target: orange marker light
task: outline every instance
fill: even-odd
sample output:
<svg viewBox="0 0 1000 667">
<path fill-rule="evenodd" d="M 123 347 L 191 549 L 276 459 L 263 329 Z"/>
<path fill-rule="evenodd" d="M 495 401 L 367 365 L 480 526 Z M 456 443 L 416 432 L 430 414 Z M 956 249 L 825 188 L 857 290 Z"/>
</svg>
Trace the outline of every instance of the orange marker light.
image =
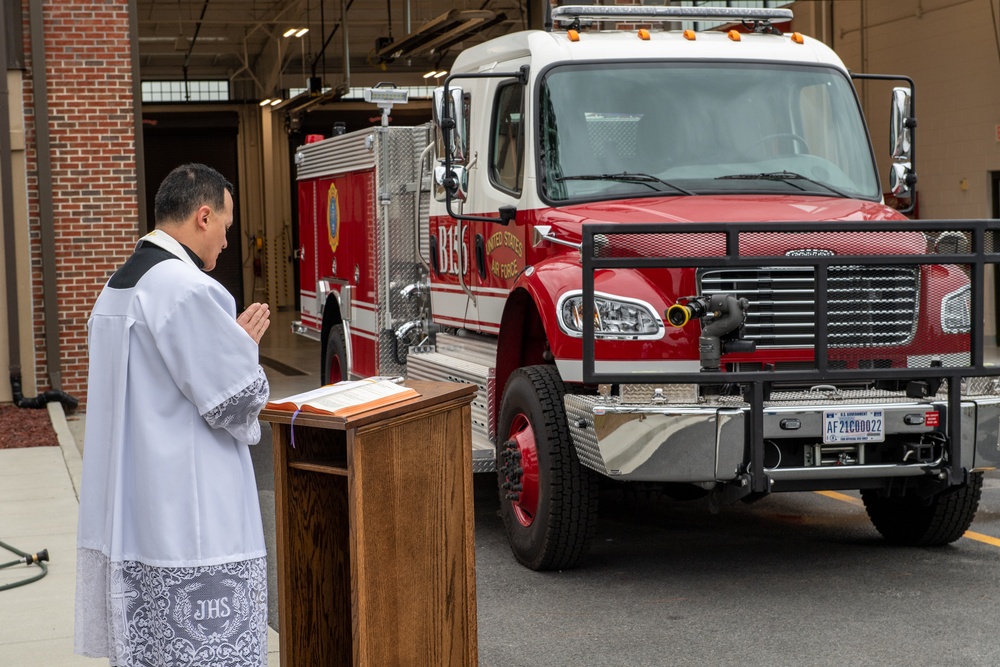
<svg viewBox="0 0 1000 667">
<path fill-rule="evenodd" d="M 728 36 L 730 40 L 737 42 L 741 41 L 741 35 L 737 30 L 733 29 L 728 31 Z"/>
<path fill-rule="evenodd" d="M 793 32 L 791 36 L 791 40 L 795 43 L 800 44 L 804 44 L 804 38 L 802 34 L 798 32 Z"/>
<path fill-rule="evenodd" d="M 648 30 L 644 28 L 638 30 L 638 37 L 642 40 L 646 41 L 650 40 L 650 34 Z"/>
<path fill-rule="evenodd" d="M 696 38 L 696 34 L 694 30 L 688 29 L 683 30 L 683 37 L 690 41 L 694 41 Z"/>
<path fill-rule="evenodd" d="M 580 38 L 578 31 L 571 29 L 567 31 L 568 38 L 572 42 L 578 42 Z"/>
</svg>

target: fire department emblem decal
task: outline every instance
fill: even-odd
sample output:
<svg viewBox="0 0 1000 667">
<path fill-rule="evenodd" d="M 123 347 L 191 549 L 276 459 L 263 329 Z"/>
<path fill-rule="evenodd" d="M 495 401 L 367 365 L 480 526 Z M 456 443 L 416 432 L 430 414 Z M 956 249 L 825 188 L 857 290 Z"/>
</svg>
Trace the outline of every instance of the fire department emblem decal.
<svg viewBox="0 0 1000 667">
<path fill-rule="evenodd" d="M 337 189 L 335 185 L 331 183 L 328 193 L 327 211 L 328 215 L 328 235 L 331 251 L 336 252 L 339 244 L 339 233 L 340 229 L 339 218 L 339 206 Z"/>
</svg>

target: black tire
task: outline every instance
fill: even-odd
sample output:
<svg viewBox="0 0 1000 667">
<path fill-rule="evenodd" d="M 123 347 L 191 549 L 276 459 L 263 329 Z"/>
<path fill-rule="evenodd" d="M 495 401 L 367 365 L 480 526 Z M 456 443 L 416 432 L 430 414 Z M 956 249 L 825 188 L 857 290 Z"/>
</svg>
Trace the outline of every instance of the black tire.
<svg viewBox="0 0 1000 667">
<path fill-rule="evenodd" d="M 501 509 L 509 544 L 517 560 L 532 570 L 568 569 L 577 565 L 585 552 L 596 525 L 599 478 L 595 473 L 580 464 L 569 433 L 563 402 L 565 387 L 554 366 L 532 366 L 520 369 L 512 374 L 506 386 L 500 411 L 497 444 L 498 483 Z M 531 484 L 524 473 L 533 469 L 530 464 L 521 462 L 525 453 L 524 442 L 529 439 L 534 442 L 537 459 L 536 503 L 531 504 L 535 511 L 528 513 L 522 504 Z M 519 425 L 530 427 L 530 431 L 523 429 L 512 435 Z"/>
<path fill-rule="evenodd" d="M 936 546 L 948 544 L 960 538 L 970 526 L 978 508 L 983 480 L 983 473 L 971 473 L 968 483 L 950 488 L 929 498 L 922 498 L 911 490 L 902 496 L 889 497 L 881 496 L 874 490 L 864 490 L 861 494 L 868 514 L 874 526 L 884 538 L 895 544 L 910 546 Z"/>
<path fill-rule="evenodd" d="M 348 379 L 347 354 L 344 327 L 342 322 L 330 328 L 325 352 L 321 361 L 321 385 L 331 384 Z"/>
</svg>

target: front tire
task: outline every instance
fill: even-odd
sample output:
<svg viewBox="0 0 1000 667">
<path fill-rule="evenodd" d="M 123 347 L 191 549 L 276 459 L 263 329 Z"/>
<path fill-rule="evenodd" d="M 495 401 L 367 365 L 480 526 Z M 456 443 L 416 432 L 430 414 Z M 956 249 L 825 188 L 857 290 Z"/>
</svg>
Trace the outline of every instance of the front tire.
<svg viewBox="0 0 1000 667">
<path fill-rule="evenodd" d="M 978 508 L 983 480 L 983 473 L 971 473 L 968 483 L 953 487 L 926 499 L 909 490 L 902 496 L 889 497 L 881 496 L 874 490 L 863 490 L 861 494 L 868 514 L 874 526 L 884 538 L 893 543 L 906 546 L 938 546 L 948 544 L 960 538 L 970 526 Z"/>
<path fill-rule="evenodd" d="M 599 486 L 597 475 L 580 463 L 569 433 L 563 401 L 565 387 L 554 366 L 532 366 L 520 369 L 511 375 L 505 390 L 500 412 L 497 448 L 498 481 L 501 509 L 509 544 L 516 559 L 531 570 L 569 569 L 576 566 L 584 554 L 595 529 Z"/>
</svg>

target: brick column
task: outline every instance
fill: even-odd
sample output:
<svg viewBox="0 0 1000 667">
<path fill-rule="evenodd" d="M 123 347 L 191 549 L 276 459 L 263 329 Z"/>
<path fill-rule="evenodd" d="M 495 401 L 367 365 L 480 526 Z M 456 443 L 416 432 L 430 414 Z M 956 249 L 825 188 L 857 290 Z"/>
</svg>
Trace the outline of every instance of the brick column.
<svg viewBox="0 0 1000 667">
<path fill-rule="evenodd" d="M 137 237 L 137 186 L 128 0 L 47 0 L 42 4 L 52 170 L 50 182 L 41 182 L 38 170 L 36 98 L 30 67 L 35 54 L 31 53 L 30 26 L 25 24 L 24 36 L 27 72 L 24 81 L 28 206 L 31 264 L 33 334 L 38 392 L 50 388 L 45 344 L 40 205 L 42 198 L 51 198 L 54 210 L 53 229 L 56 255 L 58 327 L 63 390 L 85 403 L 88 358 L 86 323 L 95 298 L 112 272 L 128 257 Z M 22 0 L 25 18 L 30 16 L 30 0 Z M 24 358 L 21 365 L 27 366 L 33 360 Z"/>
</svg>

